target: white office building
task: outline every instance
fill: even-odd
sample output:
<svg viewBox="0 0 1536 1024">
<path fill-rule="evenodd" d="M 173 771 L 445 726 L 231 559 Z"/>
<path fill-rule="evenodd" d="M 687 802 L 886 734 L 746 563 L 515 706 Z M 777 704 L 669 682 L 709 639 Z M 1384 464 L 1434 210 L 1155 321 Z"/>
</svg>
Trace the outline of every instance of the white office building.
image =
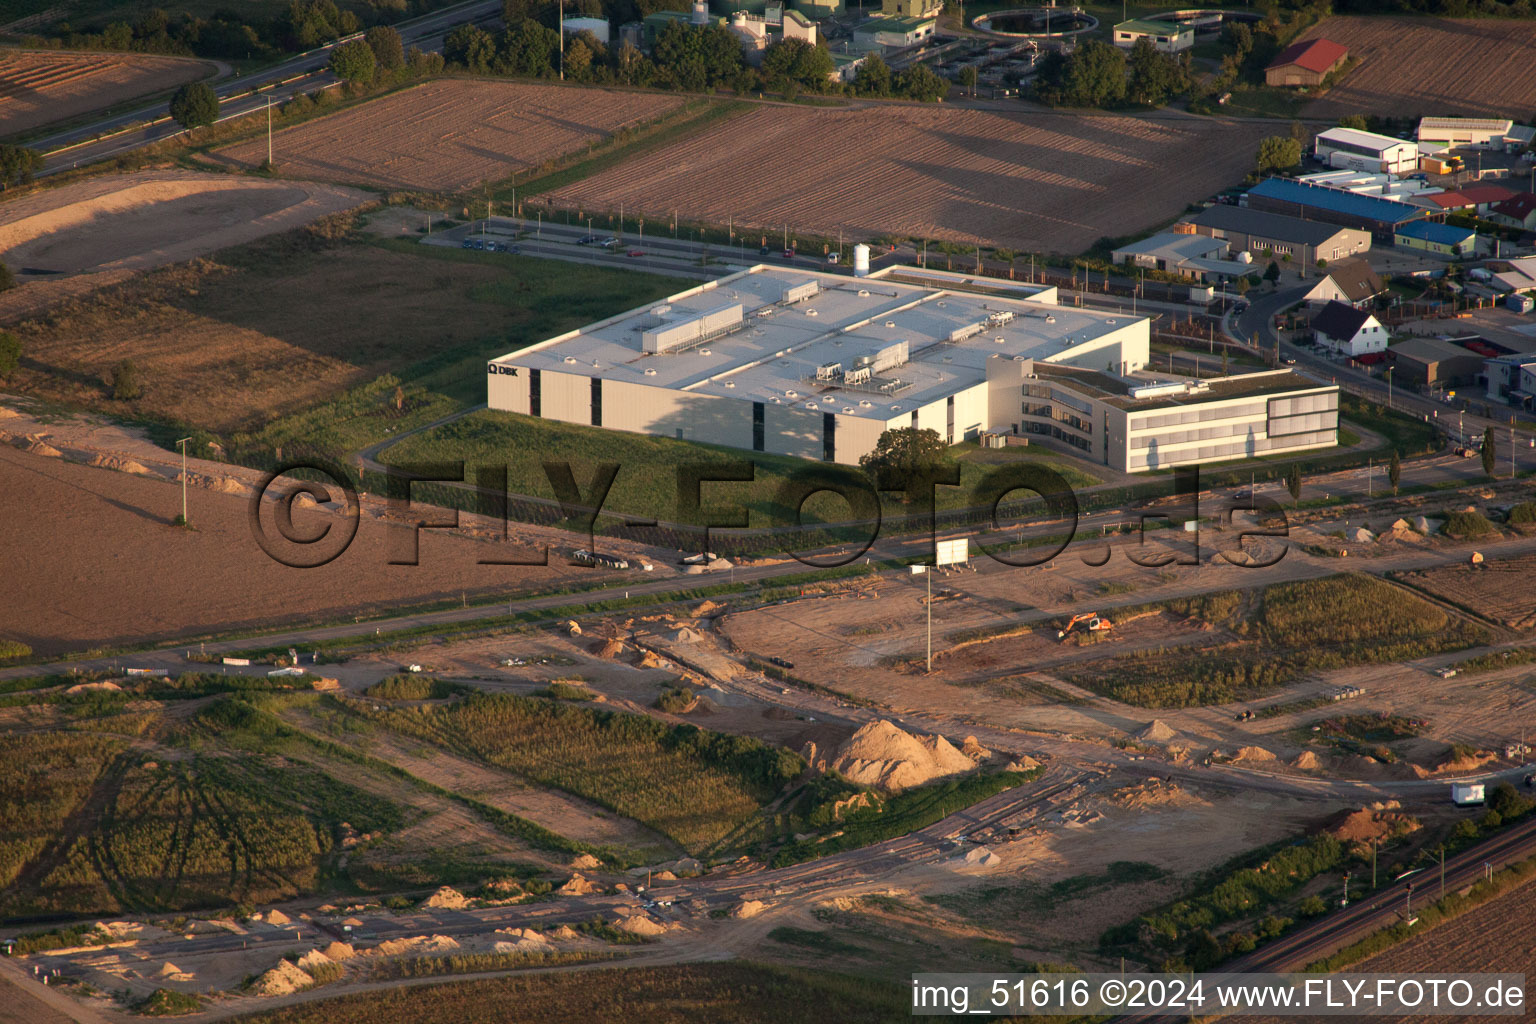
<svg viewBox="0 0 1536 1024">
<path fill-rule="evenodd" d="M 1356 129 L 1344 128 L 1332 128 L 1318 134 L 1314 141 L 1314 152 L 1318 160 L 1335 168 L 1396 174 L 1410 173 L 1418 169 L 1419 151 L 1417 143 Z"/>
</svg>

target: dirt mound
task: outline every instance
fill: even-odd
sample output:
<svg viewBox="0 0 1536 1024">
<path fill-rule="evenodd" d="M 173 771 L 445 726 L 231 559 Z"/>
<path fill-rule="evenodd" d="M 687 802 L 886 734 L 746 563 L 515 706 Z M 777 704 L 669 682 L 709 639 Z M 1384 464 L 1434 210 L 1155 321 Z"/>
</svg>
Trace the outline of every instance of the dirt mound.
<svg viewBox="0 0 1536 1024">
<path fill-rule="evenodd" d="M 180 968 L 172 962 L 167 961 L 154 976 L 160 979 L 185 982 L 195 980 L 195 975 Z"/>
<path fill-rule="evenodd" d="M 402 954 L 440 952 L 459 948 L 459 943 L 450 937 L 441 935 L 417 936 L 384 941 L 372 949 L 370 953 L 381 956 L 397 956 Z"/>
<path fill-rule="evenodd" d="M 96 691 L 120 691 L 121 687 L 117 684 L 110 681 L 99 681 L 79 684 L 70 687 L 65 691 L 66 695 L 72 695 Z"/>
<path fill-rule="evenodd" d="M 982 746 L 973 734 L 964 738 L 960 749 L 961 753 L 978 762 L 989 759 L 992 755 L 992 751 Z"/>
<path fill-rule="evenodd" d="M 941 736 L 917 737 L 884 720 L 877 720 L 862 727 L 840 747 L 835 757 L 819 767 L 825 770 L 835 770 L 851 781 L 896 792 L 946 777 L 974 770 L 976 764 Z"/>
<path fill-rule="evenodd" d="M 462 909 L 470 904 L 470 900 L 457 890 L 449 886 L 443 886 L 422 902 L 421 906 L 433 908 Z"/>
<path fill-rule="evenodd" d="M 603 864 L 599 859 L 588 853 L 583 853 L 574 859 L 569 866 L 573 869 L 581 870 L 583 869 L 588 870 L 600 868 Z"/>
<path fill-rule="evenodd" d="M 586 895 L 598 890 L 596 885 L 579 873 L 574 873 L 570 879 L 556 891 L 566 895 Z"/>
<path fill-rule="evenodd" d="M 322 950 L 328 959 L 337 962 L 352 958 L 355 954 L 355 949 L 349 944 L 338 941 L 334 941 Z"/>
<path fill-rule="evenodd" d="M 723 603 L 718 603 L 711 600 L 705 600 L 694 610 L 693 615 L 698 618 L 704 618 L 715 614 L 724 607 Z"/>
<path fill-rule="evenodd" d="M 286 960 L 280 960 L 278 964 L 258 977 L 251 985 L 250 991 L 257 996 L 270 997 L 290 995 L 308 988 L 314 984 L 313 977 L 296 965 Z"/>
<path fill-rule="evenodd" d="M 1039 762 L 1025 754 L 1008 763 L 1005 770 L 1012 772 L 1025 772 L 1033 770 L 1039 767 Z"/>
<path fill-rule="evenodd" d="M 609 639 L 594 651 L 597 656 L 606 659 L 615 659 L 622 655 L 624 651 L 624 645 L 622 641 L 615 639 Z"/>
<path fill-rule="evenodd" d="M 1477 770 L 1490 761 L 1494 759 L 1494 753 L 1487 751 L 1478 751 L 1468 756 L 1457 756 L 1454 750 L 1449 752 L 1432 768 L 1433 774 L 1463 774 Z"/>
<path fill-rule="evenodd" d="M 129 473 L 144 475 L 152 472 L 146 467 L 137 461 L 124 457 L 99 454 L 90 459 L 88 464 L 95 467 L 112 469 Z"/>
<path fill-rule="evenodd" d="M 739 904 L 730 911 L 730 916 L 734 918 L 748 918 L 758 915 L 766 909 L 766 905 L 760 901 L 748 899 Z"/>
<path fill-rule="evenodd" d="M 266 923 L 275 926 L 285 926 L 291 923 L 291 918 L 279 910 L 273 909 L 266 914 Z"/>
<path fill-rule="evenodd" d="M 1419 827 L 1418 822 L 1399 813 L 1394 813 L 1383 804 L 1377 803 L 1370 808 L 1341 812 L 1324 825 L 1324 831 L 1343 842 L 1364 844 L 1374 841 L 1381 841 L 1402 831 L 1413 831 Z"/>
<path fill-rule="evenodd" d="M 1002 863 L 1002 859 L 995 853 L 985 847 L 978 846 L 967 852 L 962 859 L 965 864 L 974 866 L 989 867 L 994 867 Z"/>
<path fill-rule="evenodd" d="M 669 635 L 668 639 L 673 642 L 680 643 L 698 643 L 703 639 L 700 633 L 689 627 L 684 627 Z"/>
<path fill-rule="evenodd" d="M 614 921 L 613 926 L 619 930 L 641 936 L 656 936 L 664 934 L 667 930 L 667 926 L 642 915 L 633 916 Z"/>
<path fill-rule="evenodd" d="M 1311 751 L 1304 751 L 1291 762 L 1294 767 L 1306 771 L 1314 771 L 1321 769 L 1321 762 L 1315 753 Z"/>
<path fill-rule="evenodd" d="M 569 941 L 581 938 L 580 934 L 568 925 L 563 924 L 547 933 L 546 937 L 551 940 L 564 941 Z"/>
<path fill-rule="evenodd" d="M 673 881 L 677 880 L 677 876 L 672 872 L 668 870 L 661 870 L 653 873 L 652 878 L 657 881 Z"/>
<path fill-rule="evenodd" d="M 299 957 L 295 964 L 307 971 L 314 967 L 335 962 L 323 952 L 317 949 L 308 952 Z"/>
<path fill-rule="evenodd" d="M 1174 738 L 1176 734 L 1175 730 L 1160 719 L 1155 719 L 1136 734 L 1136 738 L 1153 742 L 1165 742 Z"/>
<path fill-rule="evenodd" d="M 1254 762 L 1275 760 L 1275 754 L 1267 749 L 1256 746 L 1244 746 L 1238 750 L 1233 759 L 1235 761 L 1247 761 Z"/>
</svg>

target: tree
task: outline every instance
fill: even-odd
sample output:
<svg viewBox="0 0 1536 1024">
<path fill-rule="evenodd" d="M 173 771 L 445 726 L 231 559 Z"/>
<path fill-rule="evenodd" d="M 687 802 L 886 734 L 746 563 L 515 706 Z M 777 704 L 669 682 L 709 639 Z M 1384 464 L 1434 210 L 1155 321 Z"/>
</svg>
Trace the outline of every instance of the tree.
<svg viewBox="0 0 1536 1024">
<path fill-rule="evenodd" d="M 1395 448 L 1391 454 L 1388 469 L 1388 478 L 1395 497 L 1398 491 L 1401 477 L 1401 467 L 1399 455 Z"/>
<path fill-rule="evenodd" d="M 12 144 L 0 145 L 0 185 L 7 186 L 12 183 L 26 184 L 31 182 L 36 171 L 41 169 L 44 162 L 44 156 L 37 150 Z"/>
<path fill-rule="evenodd" d="M 972 66 L 966 66 L 960 70 L 958 82 L 970 95 L 975 96 L 976 92 L 976 88 L 979 76 L 976 67 Z"/>
<path fill-rule="evenodd" d="M 403 45 L 399 32 L 391 26 L 381 25 L 368 30 L 363 39 L 372 52 L 378 67 L 386 71 L 395 71 L 405 67 L 405 59 Z"/>
<path fill-rule="evenodd" d="M 923 102 L 940 102 L 948 93 L 950 84 L 923 64 L 915 63 L 896 75 L 893 81 L 893 91 L 899 95 Z"/>
<path fill-rule="evenodd" d="M 1272 285 L 1279 280 L 1281 273 L 1279 265 L 1276 261 L 1271 260 L 1263 276 L 1265 280 L 1269 281 Z"/>
<path fill-rule="evenodd" d="M 1148 39 L 1142 38 L 1136 41 L 1127 59 L 1129 74 L 1127 97 L 1131 102 L 1148 107 L 1161 107 L 1173 96 L 1188 90 L 1188 76 L 1184 66 L 1177 60 L 1158 51 Z"/>
<path fill-rule="evenodd" d="M 1082 44 L 1069 57 L 1050 53 L 1038 63 L 1035 90 L 1037 98 L 1051 105 L 1083 107 L 1111 107 L 1122 103 L 1126 93 L 1126 61 L 1122 51 L 1107 43 L 1091 40 Z"/>
<path fill-rule="evenodd" d="M 23 350 L 21 342 L 14 334 L 8 331 L 0 331 L 0 379 L 9 380 L 17 367 Z"/>
<path fill-rule="evenodd" d="M 449 32 L 444 41 L 443 54 L 446 63 L 462 67 L 472 72 L 484 74 L 489 72 L 497 54 L 496 43 L 489 33 L 475 25 L 463 24 Z"/>
<path fill-rule="evenodd" d="M 586 81 L 591 75 L 594 59 L 593 51 L 581 38 L 573 38 L 567 46 L 564 55 L 564 68 L 567 77 L 578 82 Z"/>
<path fill-rule="evenodd" d="M 944 460 L 948 447 L 943 438 L 934 430 L 926 428 L 901 427 L 884 431 L 878 440 L 875 449 L 861 457 L 860 465 L 876 474 L 889 474 L 897 477 L 908 476 L 939 464 Z"/>
<path fill-rule="evenodd" d="M 7 291 L 18 286 L 13 273 L 7 265 L 0 261 L 0 292 Z"/>
<path fill-rule="evenodd" d="M 1284 136 L 1272 136 L 1261 140 L 1257 153 L 1256 164 L 1257 172 L 1262 175 L 1292 169 L 1300 164 L 1302 156 L 1300 142 L 1296 139 Z"/>
<path fill-rule="evenodd" d="M 854 83 L 854 90 L 861 95 L 879 97 L 887 97 L 891 95 L 892 87 L 892 74 L 889 66 L 878 53 L 870 53 L 859 65 Z"/>
<path fill-rule="evenodd" d="M 562 40 L 558 32 L 530 19 L 526 19 L 509 27 L 495 39 L 493 60 L 494 70 L 499 73 L 532 77 L 548 77 L 554 75 L 560 58 Z"/>
<path fill-rule="evenodd" d="M 364 83 L 372 80 L 377 69 L 375 53 L 365 40 L 354 40 L 335 47 L 331 52 L 328 64 L 329 70 L 343 80 L 354 83 Z"/>
<path fill-rule="evenodd" d="M 181 86 L 173 96 L 169 105 L 169 115 L 188 131 L 216 123 L 219 101 L 212 87 L 202 82 L 193 82 Z"/>
<path fill-rule="evenodd" d="M 111 373 L 112 398 L 121 401 L 131 401 L 140 397 L 141 393 L 138 370 L 132 360 L 124 359 L 116 364 Z"/>
<path fill-rule="evenodd" d="M 1490 425 L 1485 430 L 1481 451 L 1481 461 L 1485 474 L 1491 477 L 1495 475 L 1495 461 L 1496 457 L 1494 428 Z"/>
<path fill-rule="evenodd" d="M 1355 114 L 1340 118 L 1339 123 L 1339 127 L 1344 128 L 1349 128 L 1363 131 L 1368 129 L 1367 119 L 1363 115 Z"/>
<path fill-rule="evenodd" d="M 1294 502 L 1299 503 L 1299 499 L 1302 489 L 1302 478 L 1299 464 L 1292 462 L 1288 468 L 1285 479 L 1285 485 Z"/>
<path fill-rule="evenodd" d="M 825 48 L 799 39 L 784 39 L 766 48 L 761 69 L 763 79 L 780 87 L 785 81 L 793 81 L 805 88 L 817 91 L 824 91 L 834 67 L 830 54 Z"/>
</svg>

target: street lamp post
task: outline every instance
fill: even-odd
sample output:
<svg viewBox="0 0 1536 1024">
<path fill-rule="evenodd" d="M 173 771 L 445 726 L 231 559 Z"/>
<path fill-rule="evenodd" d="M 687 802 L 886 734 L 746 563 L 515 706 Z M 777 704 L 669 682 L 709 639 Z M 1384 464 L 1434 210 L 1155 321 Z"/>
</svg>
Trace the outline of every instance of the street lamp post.
<svg viewBox="0 0 1536 1024">
<path fill-rule="evenodd" d="M 176 445 L 181 449 L 182 461 L 181 475 L 182 491 L 182 503 L 181 526 L 189 526 L 187 503 L 187 478 L 186 455 L 186 444 L 193 438 L 187 437 L 177 440 Z"/>
</svg>

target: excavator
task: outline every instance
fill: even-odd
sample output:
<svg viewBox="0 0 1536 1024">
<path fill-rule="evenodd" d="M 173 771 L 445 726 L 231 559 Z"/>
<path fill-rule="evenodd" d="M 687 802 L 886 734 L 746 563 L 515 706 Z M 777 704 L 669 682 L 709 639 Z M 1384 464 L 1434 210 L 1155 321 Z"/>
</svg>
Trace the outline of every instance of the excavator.
<svg viewBox="0 0 1536 1024">
<path fill-rule="evenodd" d="M 1065 640 L 1081 624 L 1083 628 L 1089 631 L 1107 631 L 1113 628 L 1113 624 L 1109 619 L 1098 616 L 1096 612 L 1089 612 L 1075 615 L 1071 618 L 1064 628 L 1058 631 L 1058 640 Z"/>
</svg>

